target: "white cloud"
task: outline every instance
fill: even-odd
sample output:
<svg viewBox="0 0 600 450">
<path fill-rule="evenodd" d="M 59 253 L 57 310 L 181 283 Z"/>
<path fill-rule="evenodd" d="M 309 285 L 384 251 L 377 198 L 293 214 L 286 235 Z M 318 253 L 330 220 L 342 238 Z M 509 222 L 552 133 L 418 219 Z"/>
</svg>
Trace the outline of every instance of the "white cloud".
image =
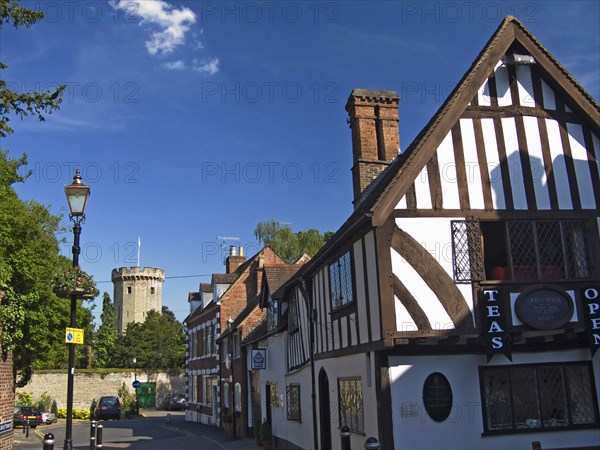
<svg viewBox="0 0 600 450">
<path fill-rule="evenodd" d="M 206 74 L 211 75 L 216 74 L 219 70 L 219 66 L 220 62 L 218 58 L 212 58 L 206 62 L 206 60 L 200 61 L 194 59 L 193 64 L 193 70 Z"/>
<path fill-rule="evenodd" d="M 169 54 L 178 46 L 183 45 L 185 38 L 185 34 L 190 30 L 190 26 L 196 22 L 196 16 L 194 12 L 188 8 L 182 6 L 178 9 L 172 5 L 162 0 L 112 0 L 110 3 L 114 9 L 120 9 L 141 19 L 141 23 L 148 23 L 159 26 L 160 30 L 152 33 L 150 40 L 146 41 L 146 47 L 150 54 Z"/>
<path fill-rule="evenodd" d="M 185 69 L 186 66 L 184 61 L 182 60 L 176 60 L 178 61 L 167 62 L 162 64 L 162 67 L 167 69 L 170 70 L 181 70 Z"/>
</svg>

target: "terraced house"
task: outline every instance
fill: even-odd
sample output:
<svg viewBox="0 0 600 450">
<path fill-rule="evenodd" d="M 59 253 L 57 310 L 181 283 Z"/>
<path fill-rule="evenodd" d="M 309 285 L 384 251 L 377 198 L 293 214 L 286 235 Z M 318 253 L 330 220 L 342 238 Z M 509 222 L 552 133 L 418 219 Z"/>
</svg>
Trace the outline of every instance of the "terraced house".
<svg viewBox="0 0 600 450">
<path fill-rule="evenodd" d="M 339 431 L 344 425 L 350 432 L 351 448 L 363 448 L 366 437 L 376 437 L 384 449 L 599 449 L 600 435 L 599 393 L 600 289 L 600 106 L 516 18 L 506 17 L 451 94 L 411 144 L 401 152 L 398 130 L 398 96 L 392 91 L 354 89 L 346 104 L 352 136 L 354 201 L 355 210 L 323 248 L 274 291 L 263 290 L 261 301 L 276 320 L 248 345 L 263 352 L 266 364 L 250 374 L 262 391 L 257 397 L 246 391 L 250 418 L 252 408 L 271 422 L 277 448 L 341 449 Z"/>
</svg>

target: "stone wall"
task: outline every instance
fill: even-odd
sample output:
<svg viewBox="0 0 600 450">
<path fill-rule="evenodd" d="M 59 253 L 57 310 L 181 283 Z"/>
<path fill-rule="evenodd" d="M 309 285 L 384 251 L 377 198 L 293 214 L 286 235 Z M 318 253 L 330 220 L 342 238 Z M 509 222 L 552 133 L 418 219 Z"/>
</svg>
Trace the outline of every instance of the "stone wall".
<svg viewBox="0 0 600 450">
<path fill-rule="evenodd" d="M 93 400 L 105 395 L 117 395 L 119 388 L 125 384 L 133 395 L 134 391 L 132 385 L 134 378 L 134 369 L 76 369 L 74 379 L 73 408 L 89 408 Z M 67 396 L 67 369 L 60 371 L 56 370 L 48 371 L 36 371 L 33 375 L 31 380 L 25 387 L 17 389 L 17 392 L 24 392 L 31 393 L 35 404 L 39 400 L 41 395 L 45 393 L 55 400 L 59 408 L 65 408 Z M 156 382 L 156 404 L 159 408 L 167 396 L 173 393 L 185 393 L 185 376 L 183 372 L 179 374 L 151 371 L 141 371 L 137 369 L 137 379 L 141 382 Z"/>
</svg>

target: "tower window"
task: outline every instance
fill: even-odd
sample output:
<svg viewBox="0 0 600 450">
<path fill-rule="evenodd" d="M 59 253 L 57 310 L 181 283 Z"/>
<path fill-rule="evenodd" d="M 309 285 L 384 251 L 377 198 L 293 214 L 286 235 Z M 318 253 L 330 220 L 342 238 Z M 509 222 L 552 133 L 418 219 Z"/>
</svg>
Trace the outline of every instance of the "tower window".
<svg viewBox="0 0 600 450">
<path fill-rule="evenodd" d="M 150 290 L 151 294 L 155 294 L 155 289 L 156 289 L 155 287 L 151 287 Z"/>
<path fill-rule="evenodd" d="M 132 288 L 131 286 L 127 286 L 127 293 L 130 294 L 132 293 Z"/>
</svg>

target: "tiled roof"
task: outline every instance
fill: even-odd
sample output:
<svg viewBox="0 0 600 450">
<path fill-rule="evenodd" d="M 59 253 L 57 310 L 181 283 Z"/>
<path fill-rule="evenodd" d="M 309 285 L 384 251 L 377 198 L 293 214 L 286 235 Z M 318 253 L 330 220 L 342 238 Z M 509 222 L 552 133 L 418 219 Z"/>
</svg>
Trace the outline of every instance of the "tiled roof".
<svg viewBox="0 0 600 450">
<path fill-rule="evenodd" d="M 265 265 L 264 270 L 269 289 L 273 298 L 279 298 L 277 294 L 280 287 L 300 269 L 301 265 L 292 265 L 284 264 L 282 265 L 271 265 L 269 266 Z"/>
<path fill-rule="evenodd" d="M 200 286 L 200 291 L 203 292 L 212 292 L 212 287 L 211 283 L 201 283 Z"/>
<path fill-rule="evenodd" d="M 231 284 L 235 281 L 238 276 L 238 274 L 234 273 L 230 274 L 213 274 L 212 277 L 212 283 L 217 284 Z M 208 292 L 213 289 L 210 289 Z"/>
</svg>

